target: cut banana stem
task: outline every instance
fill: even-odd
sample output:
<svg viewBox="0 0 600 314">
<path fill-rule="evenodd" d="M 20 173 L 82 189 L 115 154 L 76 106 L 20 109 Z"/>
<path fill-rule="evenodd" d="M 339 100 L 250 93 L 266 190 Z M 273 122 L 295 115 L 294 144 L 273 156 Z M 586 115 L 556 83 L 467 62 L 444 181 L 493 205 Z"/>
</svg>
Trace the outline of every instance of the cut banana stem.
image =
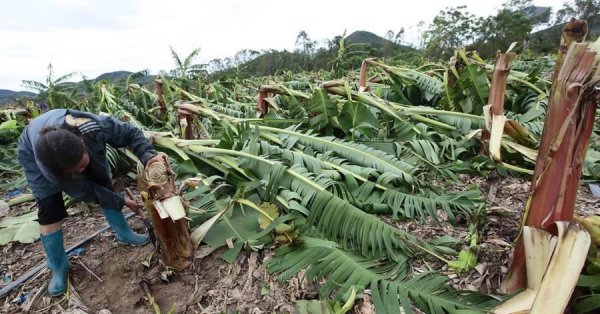
<svg viewBox="0 0 600 314">
<path fill-rule="evenodd" d="M 585 262 L 591 241 L 590 235 L 576 223 L 564 222 L 557 222 L 558 232 L 558 243 L 540 287 L 539 291 L 531 310 L 532 313 L 563 313 L 569 301 L 571 295 L 577 283 L 582 268 Z"/>
<path fill-rule="evenodd" d="M 526 258 L 527 280 L 528 288 L 502 304 L 493 311 L 498 314 L 517 313 L 542 313 L 546 314 L 557 313 L 563 313 L 569 302 L 570 297 L 575 287 L 586 258 L 591 241 L 590 234 L 577 223 L 561 221 L 556 223 L 558 231 L 558 236 L 554 236 L 544 230 L 527 227 L 523 228 L 523 236 Z"/>
<path fill-rule="evenodd" d="M 526 256 L 527 277 L 528 283 L 528 288 L 538 292 L 542 281 L 542 280 L 550 262 L 553 253 L 557 244 L 557 238 L 546 231 L 525 226 L 524 229 L 524 241 Z"/>
</svg>

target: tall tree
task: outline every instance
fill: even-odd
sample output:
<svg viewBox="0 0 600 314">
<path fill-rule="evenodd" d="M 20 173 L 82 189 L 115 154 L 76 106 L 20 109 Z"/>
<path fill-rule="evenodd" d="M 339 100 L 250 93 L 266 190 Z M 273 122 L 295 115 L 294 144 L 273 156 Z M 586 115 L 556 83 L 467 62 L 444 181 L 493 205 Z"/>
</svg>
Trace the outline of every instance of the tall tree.
<svg viewBox="0 0 600 314">
<path fill-rule="evenodd" d="M 427 30 L 424 34 L 425 47 L 426 51 L 434 57 L 441 58 L 447 58 L 451 56 L 455 49 L 466 46 L 473 40 L 476 27 L 476 19 L 474 15 L 466 10 L 466 6 L 459 6 L 457 7 L 447 7 L 444 11 L 440 11 L 438 15 L 434 17 L 433 21 Z"/>
<path fill-rule="evenodd" d="M 396 34 L 393 41 L 398 45 L 400 45 L 403 43 L 404 39 L 405 31 L 404 27 L 401 27 L 401 28 Z"/>
<path fill-rule="evenodd" d="M 303 31 L 300 31 L 296 38 L 295 47 L 296 45 L 296 51 L 298 51 L 311 55 L 315 52 L 314 51 L 316 45 L 316 41 L 311 40 L 306 32 L 307 31 L 301 30 Z"/>
<path fill-rule="evenodd" d="M 388 30 L 384 36 L 386 40 L 383 45 L 381 49 L 381 53 L 382 57 L 387 58 L 391 57 L 395 54 L 397 46 L 394 42 L 395 36 L 396 36 L 394 32 L 392 30 Z"/>
<path fill-rule="evenodd" d="M 388 30 L 385 35 L 384 38 L 390 41 L 393 41 L 395 36 L 394 32 L 392 30 Z"/>
<path fill-rule="evenodd" d="M 475 40 L 469 49 L 475 50 L 484 57 L 488 58 L 496 56 L 496 50 L 505 50 L 514 42 L 518 43 L 515 50 L 518 52 L 528 47 L 531 32 L 535 26 L 547 23 L 551 12 L 550 8 L 542 8 L 534 6 L 532 0 L 508 0 L 502 6 L 495 15 L 483 18 L 479 18 L 475 32 Z"/>
<path fill-rule="evenodd" d="M 172 57 L 175 63 L 176 67 L 172 72 L 176 76 L 176 80 L 181 86 L 183 88 L 187 90 L 193 85 L 192 82 L 194 80 L 205 77 L 207 73 L 206 64 L 194 64 L 193 62 L 200 52 L 200 48 L 194 49 L 186 58 L 182 60 L 172 47 L 169 47 L 171 51 Z"/>
<path fill-rule="evenodd" d="M 212 73 L 222 71 L 226 69 L 222 59 L 218 58 L 216 58 L 211 60 L 210 60 L 207 68 L 208 72 Z"/>
<path fill-rule="evenodd" d="M 527 40 L 532 29 L 532 22 L 529 16 L 524 13 L 525 11 L 518 9 L 508 9 L 506 7 L 498 11 L 497 15 L 480 19 L 477 34 L 478 41 L 471 47 L 476 50 L 484 57 L 491 57 L 495 56 L 497 50 L 505 50 L 514 42 L 518 42 L 517 51 L 524 48 Z"/>
<path fill-rule="evenodd" d="M 244 49 L 239 51 L 233 56 L 235 66 L 238 66 L 242 64 L 252 60 L 260 55 L 258 51 L 246 49 Z"/>
<path fill-rule="evenodd" d="M 525 15 L 530 21 L 533 27 L 540 24 L 544 24 L 548 22 L 551 13 L 551 9 L 543 7 L 538 7 L 533 4 L 533 0 L 509 0 L 502 4 L 502 9 L 508 10 L 512 12 L 519 12 Z"/>
<path fill-rule="evenodd" d="M 53 108 L 70 107 L 75 106 L 74 93 L 74 84 L 67 81 L 77 74 L 74 72 L 69 73 L 56 78 L 51 62 L 48 66 L 48 74 L 44 83 L 36 81 L 26 80 L 22 80 L 22 86 L 26 88 L 31 89 L 38 92 L 38 100 L 46 102 L 51 110 Z"/>
<path fill-rule="evenodd" d="M 384 36 L 384 38 L 396 44 L 397 45 L 401 45 L 403 41 L 404 37 L 405 31 L 404 27 L 400 27 L 402 28 L 396 33 L 395 34 L 392 30 L 388 30 Z"/>
<path fill-rule="evenodd" d="M 557 11 L 556 17 L 555 24 L 558 24 L 566 22 L 573 18 L 582 19 L 587 19 L 600 13 L 600 0 L 574 0 L 569 2 L 565 2 L 560 10 Z"/>
</svg>

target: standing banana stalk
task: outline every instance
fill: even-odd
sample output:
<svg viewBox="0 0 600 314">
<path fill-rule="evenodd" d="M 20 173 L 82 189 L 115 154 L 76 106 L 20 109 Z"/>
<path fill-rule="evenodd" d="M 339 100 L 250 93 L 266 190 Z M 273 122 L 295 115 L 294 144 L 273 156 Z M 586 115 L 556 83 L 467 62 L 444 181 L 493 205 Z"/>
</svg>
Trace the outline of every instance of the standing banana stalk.
<svg viewBox="0 0 600 314">
<path fill-rule="evenodd" d="M 592 45 L 585 43 L 572 43 L 564 58 L 561 68 L 557 70 L 556 79 L 553 83 L 549 104 L 534 174 L 523 219 L 524 225 L 551 231 L 553 222 L 573 219 L 574 207 L 587 146 L 593 127 L 597 102 L 600 94 L 596 88 L 599 78 L 598 64 L 599 60 L 597 53 L 600 47 L 600 41 Z M 510 293 L 526 286 L 525 269 L 525 255 L 522 237 L 517 242 L 511 267 L 505 286 Z"/>
<path fill-rule="evenodd" d="M 138 185 L 141 189 L 140 193 L 143 197 L 151 218 L 159 249 L 160 257 L 165 266 L 179 270 L 187 268 L 191 263 L 191 258 L 193 254 L 193 248 L 187 222 L 185 218 L 185 211 L 180 196 L 175 194 L 174 178 L 174 174 L 167 160 L 163 158 L 159 160 L 151 160 L 145 169 L 138 169 L 139 179 Z"/>
<path fill-rule="evenodd" d="M 257 110 L 259 114 L 259 117 L 264 117 L 268 112 L 269 107 L 267 100 L 269 94 L 276 94 L 289 95 L 305 99 L 310 99 L 310 95 L 302 92 L 287 88 L 285 86 L 273 85 L 264 85 L 259 88 L 258 100 L 257 105 Z"/>
<path fill-rule="evenodd" d="M 161 113 L 165 113 L 166 109 L 166 107 L 162 89 L 163 87 L 162 79 L 158 79 L 158 78 L 154 81 L 155 85 L 157 94 L 157 100 Z"/>
<path fill-rule="evenodd" d="M 503 133 L 505 126 L 506 118 L 504 115 L 504 102 L 507 78 L 511 68 L 513 59 L 517 55 L 509 50 L 507 53 L 497 55 L 497 60 L 492 80 L 488 102 L 488 105 L 484 107 L 484 114 L 486 122 L 486 129 L 484 129 L 482 136 L 482 141 L 489 140 L 489 153 L 493 160 L 497 162 L 502 162 L 500 151 Z"/>
<path fill-rule="evenodd" d="M 178 113 L 178 119 L 180 128 L 181 136 L 182 139 L 193 139 L 192 121 L 190 117 L 191 113 L 183 108 L 179 108 L 177 109 Z"/>
<path fill-rule="evenodd" d="M 362 61 L 361 68 L 359 78 L 359 92 L 364 92 L 369 90 L 369 87 L 367 86 L 367 82 L 372 80 L 371 79 L 367 79 L 367 65 L 371 62 L 376 62 L 379 60 L 376 58 L 368 58 Z"/>
</svg>

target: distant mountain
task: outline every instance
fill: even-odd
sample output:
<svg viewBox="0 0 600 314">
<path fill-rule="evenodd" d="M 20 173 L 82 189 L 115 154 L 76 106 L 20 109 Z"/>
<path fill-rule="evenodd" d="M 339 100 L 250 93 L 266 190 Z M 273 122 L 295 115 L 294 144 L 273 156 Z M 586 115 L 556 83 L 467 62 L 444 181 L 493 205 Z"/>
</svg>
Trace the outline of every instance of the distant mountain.
<svg viewBox="0 0 600 314">
<path fill-rule="evenodd" d="M 346 37 L 346 41 L 357 44 L 369 44 L 373 49 L 380 50 L 388 46 L 394 46 L 398 48 L 402 51 L 414 50 L 415 49 L 407 46 L 398 45 L 388 40 L 373 33 L 366 31 L 356 31 Z"/>
<path fill-rule="evenodd" d="M 138 72 L 122 71 L 116 71 L 104 73 L 95 78 L 90 82 L 98 82 L 104 80 L 108 80 L 109 82 L 114 83 L 121 81 L 125 81 L 131 75 Z M 145 84 L 153 82 L 156 76 L 157 75 L 142 75 L 132 80 L 138 83 Z"/>
<path fill-rule="evenodd" d="M 0 89 L 0 105 L 6 104 L 11 102 L 15 102 L 17 99 L 30 98 L 34 98 L 37 94 L 32 92 L 24 91 L 17 91 L 2 89 Z M 112 83 L 117 83 L 121 81 L 125 81 L 129 76 L 136 72 L 124 71 L 116 71 L 104 73 L 93 79 L 88 80 L 93 83 L 98 82 L 103 80 L 107 80 Z M 134 80 L 136 82 L 142 84 L 147 84 L 153 82 L 155 75 L 143 75 Z M 82 82 L 76 82 L 76 88 L 81 91 L 84 91 Z"/>
<path fill-rule="evenodd" d="M 0 98 L 16 97 L 29 96 L 35 96 L 35 93 L 24 91 L 14 91 L 10 90 L 0 89 Z"/>
<path fill-rule="evenodd" d="M 28 98 L 32 98 L 36 96 L 36 94 L 32 92 L 24 91 L 14 91 L 10 90 L 0 89 L 0 105 L 15 101 L 18 99 Z"/>
<path fill-rule="evenodd" d="M 322 69 L 326 69 L 330 70 L 334 61 L 338 55 L 338 48 L 330 43 L 329 47 L 323 47 L 316 50 L 313 54 L 309 55 L 301 51 L 294 51 L 282 50 L 284 51 L 270 50 L 266 51 L 257 57 L 251 60 L 233 67 L 220 71 L 211 74 L 210 79 L 222 79 L 231 76 L 241 75 L 246 77 L 271 75 L 285 71 L 301 72 L 302 71 L 313 71 Z M 358 48 L 358 50 L 367 51 L 368 56 L 390 58 L 406 53 L 413 53 L 417 49 L 407 46 L 398 45 L 393 42 L 367 31 L 357 31 L 345 37 L 347 47 L 351 44 L 363 44 L 369 47 Z M 349 62 L 344 66 L 347 68 L 358 68 L 363 60 L 359 58 Z"/>
<path fill-rule="evenodd" d="M 112 82 L 121 80 L 125 80 L 134 72 L 124 71 L 117 71 L 113 72 L 110 72 L 104 73 L 100 75 L 93 80 L 91 81 L 97 82 L 103 80 L 107 80 Z"/>
</svg>

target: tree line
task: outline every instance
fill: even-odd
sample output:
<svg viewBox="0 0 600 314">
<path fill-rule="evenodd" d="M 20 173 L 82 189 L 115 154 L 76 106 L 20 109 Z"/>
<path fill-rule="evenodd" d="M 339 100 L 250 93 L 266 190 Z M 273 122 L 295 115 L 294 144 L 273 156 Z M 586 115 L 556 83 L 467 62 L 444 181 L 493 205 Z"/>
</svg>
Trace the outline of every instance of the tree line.
<svg viewBox="0 0 600 314">
<path fill-rule="evenodd" d="M 242 77 L 271 75 L 287 71 L 293 72 L 327 70 L 338 73 L 359 67 L 362 60 L 367 57 L 380 57 L 392 64 L 408 64 L 417 65 L 427 61 L 448 60 L 456 49 L 463 47 L 476 51 L 484 59 L 494 58 L 497 50 L 505 50 L 514 42 L 518 43 L 514 50 L 522 54 L 543 54 L 555 51 L 560 39 L 562 25 L 573 18 L 586 19 L 590 24 L 592 38 L 597 36 L 595 16 L 600 12 L 600 0 L 572 0 L 564 2 L 562 7 L 555 11 L 549 7 L 536 7 L 531 0 L 507 0 L 495 14 L 485 17 L 478 17 L 471 13 L 466 6 L 448 7 L 440 11 L 428 26 L 422 21 L 418 27 L 421 31 L 417 42 L 411 43 L 405 41 L 405 28 L 400 26 L 398 33 L 390 30 L 385 34 L 383 44 L 376 45 L 368 40 L 349 42 L 345 33 L 320 42 L 311 39 L 306 31 L 300 31 L 296 38 L 294 51 L 283 51 L 269 50 L 263 51 L 243 50 L 230 58 L 211 60 L 206 66 L 212 78 L 221 78 L 233 75 Z"/>
<path fill-rule="evenodd" d="M 209 81 L 245 78 L 249 77 L 325 70 L 332 77 L 342 77 L 350 70 L 359 68 L 363 59 L 370 57 L 381 57 L 387 64 L 416 66 L 429 62 L 448 61 L 456 49 L 464 47 L 468 50 L 475 51 L 484 59 L 494 58 L 497 50 L 505 50 L 514 42 L 518 43 L 514 50 L 524 57 L 555 52 L 560 41 L 562 25 L 572 18 L 587 19 L 592 39 L 600 34 L 600 0 L 568 0 L 555 12 L 548 8 L 534 6 L 532 0 L 507 0 L 495 14 L 485 17 L 477 17 L 464 6 L 448 7 L 440 11 L 427 26 L 422 21 L 418 27 L 421 31 L 418 41 L 410 43 L 405 40 L 405 29 L 401 26 L 398 32 L 390 30 L 382 38 L 371 33 L 362 31 L 355 32 L 347 36 L 345 32 L 332 38 L 320 41 L 312 40 L 306 31 L 300 31 L 295 40 L 295 48 L 291 51 L 264 50 L 260 51 L 245 49 L 238 52 L 232 57 L 212 60 L 206 64 L 195 62 L 201 53 L 199 47 L 185 57 L 179 55 L 171 48 L 171 53 L 175 67 L 169 71 L 161 71 L 158 76 L 172 78 L 187 89 L 198 89 Z M 51 64 L 48 69 L 48 76 L 45 82 L 23 81 L 23 86 L 39 93 L 37 99 L 49 103 L 70 103 L 81 94 L 101 94 L 101 82 L 84 81 L 79 84 L 66 82 L 76 73 L 55 77 Z M 145 70 L 128 76 L 126 80 L 150 85 L 153 81 Z M 538 28 L 543 31 L 532 32 Z"/>
</svg>

